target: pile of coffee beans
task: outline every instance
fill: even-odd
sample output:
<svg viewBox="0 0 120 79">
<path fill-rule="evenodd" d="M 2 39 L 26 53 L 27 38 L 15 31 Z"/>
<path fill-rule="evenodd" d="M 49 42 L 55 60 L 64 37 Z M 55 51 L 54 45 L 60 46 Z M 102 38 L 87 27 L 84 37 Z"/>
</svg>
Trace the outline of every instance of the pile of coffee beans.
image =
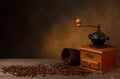
<svg viewBox="0 0 120 79">
<path fill-rule="evenodd" d="M 6 67 L 2 67 L 2 72 L 6 74 L 7 73 L 12 74 L 18 77 L 26 77 L 24 76 L 32 77 L 32 78 L 38 75 L 44 76 L 51 75 L 66 75 L 64 76 L 74 75 L 87 76 L 89 74 L 93 74 L 89 71 L 84 69 L 79 66 L 71 66 L 66 63 L 67 62 L 63 62 L 61 63 L 51 64 L 47 66 L 43 64 L 41 64 L 30 66 L 15 65 L 13 65 Z"/>
</svg>

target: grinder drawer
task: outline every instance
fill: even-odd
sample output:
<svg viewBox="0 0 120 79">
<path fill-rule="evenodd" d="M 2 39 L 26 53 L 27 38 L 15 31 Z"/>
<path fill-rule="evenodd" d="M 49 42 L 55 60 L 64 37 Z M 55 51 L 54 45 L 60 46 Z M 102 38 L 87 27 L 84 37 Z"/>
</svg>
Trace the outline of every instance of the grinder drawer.
<svg viewBox="0 0 120 79">
<path fill-rule="evenodd" d="M 81 62 L 81 66 L 90 68 L 98 70 L 100 69 L 100 63 L 95 61 L 91 61 L 82 59 Z"/>
</svg>

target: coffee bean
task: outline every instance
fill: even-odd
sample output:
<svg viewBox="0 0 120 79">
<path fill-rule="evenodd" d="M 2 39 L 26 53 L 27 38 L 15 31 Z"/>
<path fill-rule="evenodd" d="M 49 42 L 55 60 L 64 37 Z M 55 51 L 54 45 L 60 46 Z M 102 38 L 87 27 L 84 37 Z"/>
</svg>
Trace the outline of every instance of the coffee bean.
<svg viewBox="0 0 120 79">
<path fill-rule="evenodd" d="M 12 74 L 18 77 L 23 77 L 27 76 L 32 78 L 37 76 L 38 75 L 44 76 L 51 75 L 66 75 L 64 76 L 74 75 L 87 76 L 85 75 L 91 74 L 91 72 L 82 68 L 79 66 L 70 66 L 67 62 L 69 61 L 62 61 L 64 62 L 54 64 L 50 64 L 50 66 L 47 66 L 43 64 L 40 64 L 32 66 L 28 66 L 16 65 L 12 65 L 8 67 L 2 67 L 3 72 L 2 70 L 2 72 L 6 74 L 7 73 Z"/>
</svg>

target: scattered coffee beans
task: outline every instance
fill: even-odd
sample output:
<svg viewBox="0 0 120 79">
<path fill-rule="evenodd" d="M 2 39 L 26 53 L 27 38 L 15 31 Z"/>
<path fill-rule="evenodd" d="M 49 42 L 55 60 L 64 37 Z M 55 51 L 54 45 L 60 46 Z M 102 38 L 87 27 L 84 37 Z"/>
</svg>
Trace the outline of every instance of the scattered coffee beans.
<svg viewBox="0 0 120 79">
<path fill-rule="evenodd" d="M 43 64 L 41 64 L 33 66 L 28 66 L 16 65 L 12 65 L 8 67 L 2 67 L 3 72 L 2 70 L 2 72 L 6 74 L 7 73 L 12 74 L 18 77 L 26 77 L 24 76 L 32 77 L 32 78 L 38 75 L 44 76 L 49 75 L 66 75 L 64 76 L 73 75 L 87 76 L 85 75 L 91 74 L 91 72 L 84 69 L 79 66 L 71 66 L 67 64 L 69 63 L 65 62 L 61 62 L 63 63 L 52 64 L 49 66 L 47 66 Z"/>
</svg>

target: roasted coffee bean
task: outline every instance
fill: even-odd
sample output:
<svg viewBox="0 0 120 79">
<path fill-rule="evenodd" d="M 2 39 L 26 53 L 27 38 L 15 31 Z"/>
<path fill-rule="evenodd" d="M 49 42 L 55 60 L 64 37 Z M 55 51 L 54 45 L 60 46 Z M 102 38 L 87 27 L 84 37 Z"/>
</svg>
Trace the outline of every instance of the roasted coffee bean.
<svg viewBox="0 0 120 79">
<path fill-rule="evenodd" d="M 34 66 L 28 66 L 16 65 L 12 65 L 8 67 L 2 67 L 3 73 L 7 73 L 12 74 L 18 77 L 23 77 L 27 76 L 32 78 L 37 76 L 38 75 L 44 76 L 51 75 L 65 75 L 66 76 L 73 75 L 88 76 L 86 75 L 91 74 L 91 72 L 82 68 L 79 66 L 71 66 L 66 62 L 70 62 L 69 61 L 65 61 L 61 63 L 51 64 L 49 65 L 51 66 L 47 66 L 43 64 L 38 64 Z"/>
</svg>

